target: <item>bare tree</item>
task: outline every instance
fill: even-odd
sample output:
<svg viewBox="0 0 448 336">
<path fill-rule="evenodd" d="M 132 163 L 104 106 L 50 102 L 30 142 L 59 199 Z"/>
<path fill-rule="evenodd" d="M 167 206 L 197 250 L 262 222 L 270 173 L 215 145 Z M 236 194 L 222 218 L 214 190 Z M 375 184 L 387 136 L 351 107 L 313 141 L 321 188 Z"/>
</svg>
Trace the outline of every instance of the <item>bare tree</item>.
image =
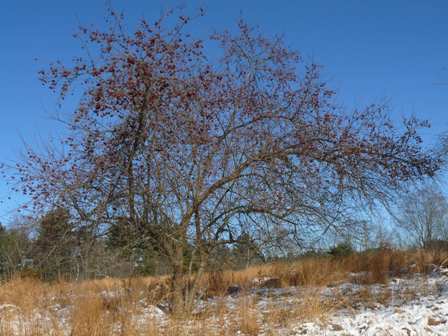
<svg viewBox="0 0 448 336">
<path fill-rule="evenodd" d="M 185 29 L 191 18 L 181 15 L 173 25 L 173 16 L 165 15 L 153 25 L 144 20 L 133 33 L 127 33 L 121 16 L 112 12 L 113 23 L 107 32 L 81 28 L 79 35 L 89 51 L 86 57 L 76 58 L 73 65 L 54 64 L 41 74 L 42 81 L 64 99 L 69 92 L 82 92 L 80 102 L 68 123 L 71 134 L 64 141 L 65 155 L 50 153 L 45 157 L 30 150 L 28 159 L 17 166 L 23 191 L 32 196 L 36 209 L 58 205 L 71 210 L 81 225 L 92 226 L 102 232 L 119 218 L 135 230 L 140 238 L 155 246 L 169 261 L 173 274 L 173 286 L 178 303 L 192 304 L 198 278 L 207 268 L 211 252 L 223 245 L 235 243 L 243 232 L 261 241 L 272 241 L 280 236 L 295 237 L 298 245 L 345 222 L 346 211 L 355 201 L 385 199 L 404 182 L 432 174 L 438 169 L 439 161 L 423 150 L 416 129 L 427 124 L 413 119 L 405 121 L 404 131 L 399 131 L 389 121 L 382 106 L 373 105 L 356 112 L 341 111 L 334 103 L 333 93 L 319 78 L 319 66 L 303 64 L 299 54 L 288 49 L 280 38 L 266 38 L 242 22 L 238 23 L 239 32 L 234 35 L 228 32 L 212 35 L 206 44 L 217 43 L 223 55 L 218 62 L 209 56 L 203 40 L 191 37 Z M 194 279 L 186 291 L 184 281 L 187 273 Z M 188 249 L 190 256 L 186 264 L 185 257 Z"/>
<path fill-rule="evenodd" d="M 430 247 L 435 241 L 448 239 L 448 202 L 445 196 L 435 184 L 432 184 L 417 188 L 414 192 L 410 193 L 403 197 L 399 203 L 398 209 L 399 213 L 395 218 L 397 224 L 409 234 L 416 245 L 422 248 Z"/>
</svg>

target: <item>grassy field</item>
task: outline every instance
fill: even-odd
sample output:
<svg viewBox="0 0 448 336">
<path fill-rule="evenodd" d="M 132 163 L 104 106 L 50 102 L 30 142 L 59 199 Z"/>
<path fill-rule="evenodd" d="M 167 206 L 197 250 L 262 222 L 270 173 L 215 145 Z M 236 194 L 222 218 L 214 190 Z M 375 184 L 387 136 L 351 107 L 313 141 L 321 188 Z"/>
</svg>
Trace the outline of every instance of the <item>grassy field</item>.
<svg viewBox="0 0 448 336">
<path fill-rule="evenodd" d="M 125 279 L 114 279 L 110 278 L 80 282 L 65 282 L 45 283 L 33 278 L 17 277 L 0 285 L 0 336 L 25 335 L 29 336 L 62 335 L 81 336 L 132 335 L 203 335 L 276 335 L 275 331 L 292 323 L 314 321 L 325 324 L 329 314 L 338 309 L 355 309 L 360 304 L 366 305 L 378 303 L 387 304 L 392 299 L 389 290 L 372 293 L 368 286 L 387 284 L 392 278 L 411 278 L 416 275 L 423 276 L 445 260 L 446 254 L 418 250 L 412 251 L 381 250 L 368 253 L 354 254 L 343 257 L 308 257 L 288 262 L 278 262 L 253 266 L 243 270 L 218 272 L 205 274 L 201 280 L 201 302 L 213 302 L 199 307 L 191 315 L 171 314 L 159 309 L 169 298 L 169 277 L 145 277 Z M 259 295 L 248 295 L 261 283 L 262 279 L 275 279 L 275 290 L 285 289 L 280 294 L 288 297 L 288 304 L 280 305 L 266 299 L 266 310 L 261 310 L 259 304 L 272 288 Z M 360 285 L 366 289 L 349 296 L 337 291 L 332 295 L 323 296 L 319 294 L 322 290 L 335 288 L 344 283 Z M 240 289 L 240 294 L 230 297 L 227 293 L 230 286 Z M 417 291 L 409 290 L 401 295 L 409 300 L 415 297 Z M 287 288 L 301 289 L 300 293 L 288 294 Z"/>
</svg>

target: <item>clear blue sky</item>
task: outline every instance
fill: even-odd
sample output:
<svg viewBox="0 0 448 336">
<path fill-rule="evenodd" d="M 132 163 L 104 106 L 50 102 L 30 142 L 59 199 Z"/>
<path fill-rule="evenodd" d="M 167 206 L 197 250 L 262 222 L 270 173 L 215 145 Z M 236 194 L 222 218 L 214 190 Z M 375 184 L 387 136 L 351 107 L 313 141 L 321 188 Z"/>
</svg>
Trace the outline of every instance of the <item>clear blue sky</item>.
<svg viewBox="0 0 448 336">
<path fill-rule="evenodd" d="M 341 0 L 293 1 L 289 0 L 199 1 L 111 0 L 114 7 L 126 12 L 131 26 L 139 17 L 156 18 L 162 10 L 174 5 L 185 4 L 190 10 L 200 6 L 206 7 L 207 15 L 196 27 L 204 34 L 227 27 L 231 27 L 240 16 L 244 17 L 249 23 L 259 25 L 265 33 L 283 33 L 290 46 L 300 51 L 305 58 L 324 65 L 324 75 L 339 94 L 340 100 L 348 106 L 358 106 L 372 102 L 388 101 L 394 118 L 412 114 L 431 121 L 434 127 L 424 134 L 426 140 L 434 142 L 437 134 L 448 129 L 448 1 L 388 0 L 367 1 Z M 77 55 L 79 43 L 71 37 L 79 23 L 100 25 L 104 24 L 105 0 L 75 0 L 71 1 L 41 0 L 0 0 L 0 142 L 0 161 L 10 162 L 17 159 L 23 142 L 35 144 L 51 135 L 57 135 L 60 125 L 49 118 L 55 110 L 55 99 L 38 83 L 36 73 L 42 66 L 53 60 L 64 59 Z M 19 198 L 13 196 L 13 200 L 0 205 L 0 221 L 6 221 Z M 0 180 L 0 199 L 5 199 L 9 193 Z"/>
</svg>

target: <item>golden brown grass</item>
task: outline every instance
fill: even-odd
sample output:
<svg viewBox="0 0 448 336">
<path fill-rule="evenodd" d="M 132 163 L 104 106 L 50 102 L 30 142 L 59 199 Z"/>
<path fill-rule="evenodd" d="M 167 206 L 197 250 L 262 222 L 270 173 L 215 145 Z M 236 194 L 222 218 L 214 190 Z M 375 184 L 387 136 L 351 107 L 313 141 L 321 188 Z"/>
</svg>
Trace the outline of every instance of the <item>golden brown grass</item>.
<svg viewBox="0 0 448 336">
<path fill-rule="evenodd" d="M 322 299 L 317 290 L 311 290 L 293 302 L 291 302 L 286 306 L 274 306 L 269 309 L 269 313 L 265 316 L 267 324 L 271 330 L 275 331 L 279 328 L 286 328 L 293 323 L 313 321 L 323 324 L 325 324 L 328 316 L 334 308 L 333 303 L 328 300 Z"/>
<path fill-rule="evenodd" d="M 169 317 L 164 325 L 157 324 L 155 320 L 143 314 L 145 307 L 156 304 L 168 298 L 168 277 L 143 277 L 123 280 L 108 278 L 75 283 L 66 282 L 46 283 L 30 278 L 16 278 L 0 285 L 0 335 L 42 336 L 46 335 L 97 336 L 115 335 L 128 336 L 162 336 L 187 335 L 220 336 L 233 335 L 238 329 L 248 336 L 257 335 L 263 326 L 269 327 L 274 336 L 276 328 L 286 327 L 292 322 L 311 320 L 325 322 L 326 317 L 333 309 L 354 307 L 359 304 L 389 303 L 393 298 L 388 290 L 373 295 L 367 286 L 351 298 L 336 294 L 331 300 L 325 300 L 313 291 L 323 286 L 330 286 L 349 281 L 361 284 L 384 284 L 392 277 L 427 272 L 431 269 L 429 265 L 445 259 L 447 255 L 422 251 L 407 251 L 381 250 L 375 252 L 356 254 L 340 258 L 324 257 L 310 257 L 288 262 L 277 262 L 253 266 L 243 270 L 206 273 L 201 280 L 200 286 L 208 296 L 224 297 L 230 284 L 240 286 L 243 292 L 236 308 L 230 309 L 223 299 L 218 299 L 213 307 L 189 317 Z M 282 287 L 297 286 L 308 288 L 306 295 L 299 297 L 289 306 L 272 306 L 268 314 L 258 311 L 255 297 L 243 294 L 253 286 L 253 280 L 260 277 L 277 278 Z M 414 298 L 415 291 L 408 289 L 400 294 L 402 298 Z M 137 316 L 146 316 L 144 321 L 136 321 Z"/>
<path fill-rule="evenodd" d="M 242 296 L 240 300 L 240 306 L 238 307 L 239 317 L 239 330 L 244 334 L 250 336 L 254 336 L 259 334 L 260 328 L 258 317 L 257 310 L 255 306 L 255 302 L 247 296 Z"/>
<path fill-rule="evenodd" d="M 230 285 L 238 285 L 246 289 L 251 287 L 253 279 L 259 277 L 269 277 L 278 278 L 283 287 L 294 286 L 326 286 L 344 281 L 358 282 L 362 284 L 385 283 L 392 277 L 400 276 L 415 273 L 428 273 L 431 264 L 439 264 L 448 254 L 435 253 L 421 250 L 409 251 L 390 250 L 386 249 L 377 251 L 358 253 L 344 257 L 308 257 L 300 258 L 294 261 L 282 261 L 252 266 L 242 270 L 209 273 L 203 277 L 201 287 L 207 289 L 207 293 L 212 296 L 223 295 Z M 356 273 L 357 277 L 351 277 L 349 273 Z"/>
</svg>

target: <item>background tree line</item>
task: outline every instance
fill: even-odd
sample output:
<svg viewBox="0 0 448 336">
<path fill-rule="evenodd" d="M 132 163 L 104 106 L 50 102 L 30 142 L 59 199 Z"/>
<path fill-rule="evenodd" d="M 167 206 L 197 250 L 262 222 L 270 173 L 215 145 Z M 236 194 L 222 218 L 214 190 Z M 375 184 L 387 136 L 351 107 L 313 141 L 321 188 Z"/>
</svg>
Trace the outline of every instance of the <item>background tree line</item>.
<svg viewBox="0 0 448 336">
<path fill-rule="evenodd" d="M 35 221 L 26 217 L 18 218 L 7 226 L 0 226 L 0 278 L 7 279 L 18 275 L 35 276 L 45 280 L 54 280 L 61 279 L 76 280 L 106 277 L 126 277 L 140 275 L 158 275 L 170 273 L 169 261 L 141 236 L 131 230 L 131 226 L 122 218 L 105 231 L 96 233 L 80 227 L 75 223 L 66 209 L 56 208 Z M 209 270 L 240 269 L 259 263 L 276 260 L 290 260 L 305 256 L 343 256 L 353 253 L 385 248 L 422 248 L 436 252 L 448 249 L 448 200 L 436 183 L 427 183 L 402 197 L 396 204 L 391 222 L 386 228 L 378 224 L 375 217 L 355 221 L 348 231 L 341 231 L 339 235 L 331 235 L 325 239 L 321 239 L 313 246 L 303 249 L 297 246 L 294 240 L 282 240 L 284 249 L 280 250 L 273 245 L 263 246 L 247 232 L 236 239 L 236 243 L 218 248 L 210 258 L 216 261 L 210 263 Z M 188 266 L 191 262 L 194 246 L 189 246 L 183 256 L 183 263 Z M 197 269 L 198 265 L 194 264 L 192 268 Z"/>
<path fill-rule="evenodd" d="M 96 235 L 85 229 L 79 229 L 72 221 L 67 210 L 61 208 L 57 208 L 36 221 L 25 217 L 16 219 L 6 227 L 0 225 L 0 278 L 8 279 L 18 275 L 39 277 L 44 280 L 78 280 L 108 276 L 113 277 L 127 277 L 141 275 L 159 275 L 169 273 L 170 269 L 164 257 L 157 251 L 134 233 L 129 231 L 129 226 L 121 221 L 114 225 L 106 232 Z M 257 243 L 247 234 L 243 233 L 236 244 L 230 248 L 224 247 L 217 251 L 215 257 L 217 261 L 214 269 L 225 267 L 238 269 L 264 261 L 264 255 Z M 190 247 L 183 257 L 184 263 L 188 265 L 191 260 L 191 251 L 194 247 Z"/>
</svg>

